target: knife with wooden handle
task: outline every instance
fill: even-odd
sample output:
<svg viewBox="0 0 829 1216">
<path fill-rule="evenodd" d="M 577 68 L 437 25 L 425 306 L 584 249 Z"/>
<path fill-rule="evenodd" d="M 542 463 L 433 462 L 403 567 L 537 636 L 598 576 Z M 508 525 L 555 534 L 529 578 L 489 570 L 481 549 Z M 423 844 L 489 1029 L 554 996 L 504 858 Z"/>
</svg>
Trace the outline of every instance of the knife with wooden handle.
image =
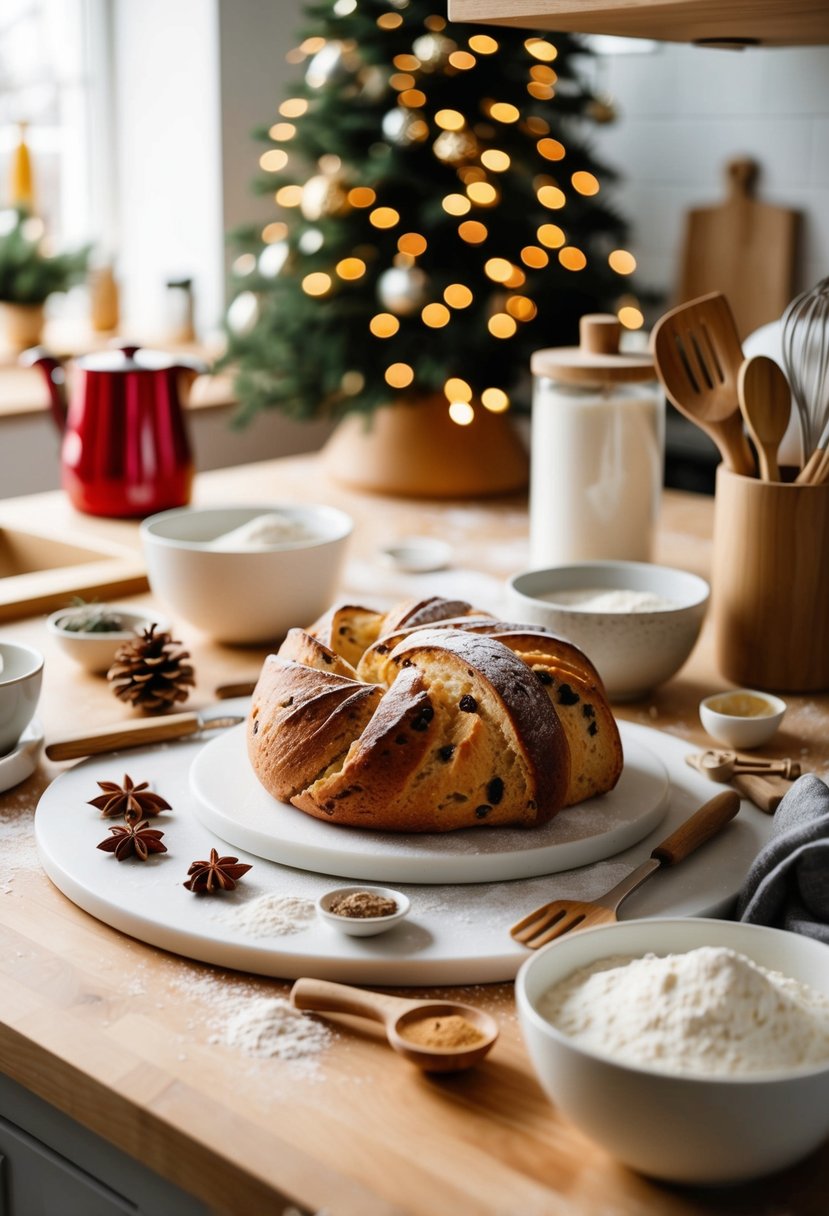
<svg viewBox="0 0 829 1216">
<path fill-rule="evenodd" d="M 51 760 L 68 760 L 186 737 L 204 731 L 223 729 L 239 724 L 245 720 L 243 715 L 209 717 L 195 712 L 170 714 L 157 719 L 124 723 L 117 726 L 109 726 L 66 737 L 45 746 L 45 754 Z"/>
</svg>

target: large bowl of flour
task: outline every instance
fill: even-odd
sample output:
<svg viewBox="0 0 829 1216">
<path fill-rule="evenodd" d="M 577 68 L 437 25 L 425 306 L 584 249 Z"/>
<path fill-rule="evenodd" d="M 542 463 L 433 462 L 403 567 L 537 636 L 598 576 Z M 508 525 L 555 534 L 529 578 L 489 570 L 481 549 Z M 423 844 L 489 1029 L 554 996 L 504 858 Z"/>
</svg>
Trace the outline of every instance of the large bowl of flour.
<svg viewBox="0 0 829 1216">
<path fill-rule="evenodd" d="M 722 1184 L 748 1180 L 789 1166 L 820 1146 L 829 1135 L 829 945 L 780 930 L 710 918 L 634 920 L 570 933 L 528 958 L 516 977 L 516 1003 L 525 1044 L 541 1084 L 557 1109 L 626 1165 L 650 1176 L 681 1183 Z"/>
</svg>

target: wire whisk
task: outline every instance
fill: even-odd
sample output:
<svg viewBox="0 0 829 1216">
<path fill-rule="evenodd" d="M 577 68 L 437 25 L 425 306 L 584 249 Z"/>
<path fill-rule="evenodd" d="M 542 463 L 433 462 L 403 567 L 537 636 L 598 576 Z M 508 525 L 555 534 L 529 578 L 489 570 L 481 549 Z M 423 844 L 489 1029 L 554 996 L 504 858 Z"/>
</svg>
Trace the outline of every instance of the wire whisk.
<svg viewBox="0 0 829 1216">
<path fill-rule="evenodd" d="M 799 422 L 802 463 L 806 463 L 810 455 L 822 441 L 829 425 L 829 278 L 824 278 L 815 286 L 796 297 L 788 306 L 782 317 L 782 351 L 784 368 L 791 387 Z"/>
</svg>

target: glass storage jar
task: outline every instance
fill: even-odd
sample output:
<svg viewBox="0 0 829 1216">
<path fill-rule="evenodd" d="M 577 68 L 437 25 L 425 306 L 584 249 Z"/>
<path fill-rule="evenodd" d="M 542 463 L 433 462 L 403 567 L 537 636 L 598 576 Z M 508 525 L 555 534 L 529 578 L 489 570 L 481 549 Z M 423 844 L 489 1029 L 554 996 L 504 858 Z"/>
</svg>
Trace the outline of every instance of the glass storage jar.
<svg viewBox="0 0 829 1216">
<path fill-rule="evenodd" d="M 664 451 L 664 399 L 655 380 L 652 357 L 646 352 L 619 352 L 620 324 L 615 316 L 599 314 L 581 318 L 579 347 L 545 349 L 533 353 L 531 364 L 534 380 L 532 415 L 530 509 L 530 563 L 534 568 L 590 560 L 651 561 L 663 479 Z"/>
</svg>

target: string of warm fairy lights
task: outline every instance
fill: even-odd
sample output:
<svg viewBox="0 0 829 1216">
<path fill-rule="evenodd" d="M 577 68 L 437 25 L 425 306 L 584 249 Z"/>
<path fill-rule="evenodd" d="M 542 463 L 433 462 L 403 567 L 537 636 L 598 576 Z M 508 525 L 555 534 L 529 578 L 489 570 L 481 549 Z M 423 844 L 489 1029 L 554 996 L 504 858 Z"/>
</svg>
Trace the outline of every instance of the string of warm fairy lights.
<svg viewBox="0 0 829 1216">
<path fill-rule="evenodd" d="M 473 72 L 482 57 L 497 55 L 500 42 L 489 34 L 473 33 L 462 47 L 446 33 L 446 19 L 436 15 L 425 19 L 425 31 L 413 40 L 411 52 L 394 55 L 386 82 L 397 97 L 383 121 L 383 137 L 405 145 L 431 141 L 435 158 L 456 168 L 457 188 L 441 198 L 442 211 L 458 220 L 457 237 L 466 247 L 481 249 L 481 269 L 498 297 L 485 322 L 492 337 L 507 343 L 539 310 L 526 288 L 528 273 L 542 271 L 556 260 L 565 270 L 577 274 L 589 264 L 585 251 L 569 242 L 565 228 L 551 221 L 538 225 L 533 242 L 525 244 L 514 256 L 490 249 L 487 213 L 498 207 L 501 197 L 499 177 L 513 165 L 510 153 L 479 138 L 477 124 L 459 110 L 445 107 L 429 113 L 429 76 L 447 64 L 456 72 Z M 338 155 L 320 156 L 315 174 L 302 183 L 281 184 L 273 196 L 280 209 L 299 209 L 305 219 L 362 210 L 377 233 L 400 232 L 391 266 L 380 274 L 377 284 L 378 308 L 368 323 L 370 334 L 381 343 L 397 335 L 402 325 L 421 324 L 427 332 L 452 325 L 453 316 L 473 304 L 473 290 L 460 280 L 445 286 L 440 299 L 428 299 L 428 278 L 417 263 L 429 247 L 426 234 L 409 229 L 398 206 L 389 206 L 373 186 L 347 182 Z M 550 170 L 567 156 L 566 148 L 542 117 L 523 114 L 515 104 L 492 98 L 479 102 L 484 118 L 495 132 L 520 123 L 534 140 L 539 167 L 531 183 L 539 205 L 554 214 L 567 207 L 568 191 L 584 196 L 596 196 L 602 187 L 594 173 L 577 169 L 565 180 Z M 309 88 L 320 88 L 357 53 L 355 44 L 314 35 L 287 54 L 290 63 L 307 63 L 305 79 Z M 307 98 L 289 97 L 278 106 L 278 119 L 268 131 L 275 146 L 262 153 L 259 165 L 265 173 L 282 173 L 290 166 L 290 145 L 309 106 Z M 365 248 L 357 248 L 324 270 L 310 269 L 300 280 L 304 294 L 321 300 L 369 273 Z M 548 101 L 556 94 L 556 45 L 536 35 L 523 41 L 529 60 L 526 91 L 532 101 Z M 269 278 L 279 274 L 288 256 L 288 223 L 274 220 L 261 230 L 265 247 L 258 260 L 259 272 Z M 475 392 L 468 382 L 453 374 L 443 385 L 451 419 L 463 426 L 473 421 Z M 415 370 L 408 362 L 390 361 L 384 371 L 385 382 L 394 390 L 408 389 L 415 380 Z M 493 412 L 507 411 L 511 401 L 505 388 L 493 384 L 477 394 L 482 407 Z M 622 325 L 630 331 L 642 327 L 644 318 L 634 297 L 623 297 L 616 311 Z M 637 261 L 629 251 L 618 248 L 608 254 L 609 267 L 620 276 L 632 275 Z M 322 232 L 310 226 L 299 238 L 299 249 L 308 255 L 323 248 Z M 390 31 L 403 25 L 403 14 L 392 9 L 377 16 L 377 28 Z M 359 394 L 364 377 L 357 371 L 345 373 L 343 391 Z M 332 12 L 341 18 L 355 12 L 358 0 L 336 0 Z M 404 9 L 408 0 L 389 0 Z M 254 268 L 237 262 L 236 271 Z"/>
</svg>

